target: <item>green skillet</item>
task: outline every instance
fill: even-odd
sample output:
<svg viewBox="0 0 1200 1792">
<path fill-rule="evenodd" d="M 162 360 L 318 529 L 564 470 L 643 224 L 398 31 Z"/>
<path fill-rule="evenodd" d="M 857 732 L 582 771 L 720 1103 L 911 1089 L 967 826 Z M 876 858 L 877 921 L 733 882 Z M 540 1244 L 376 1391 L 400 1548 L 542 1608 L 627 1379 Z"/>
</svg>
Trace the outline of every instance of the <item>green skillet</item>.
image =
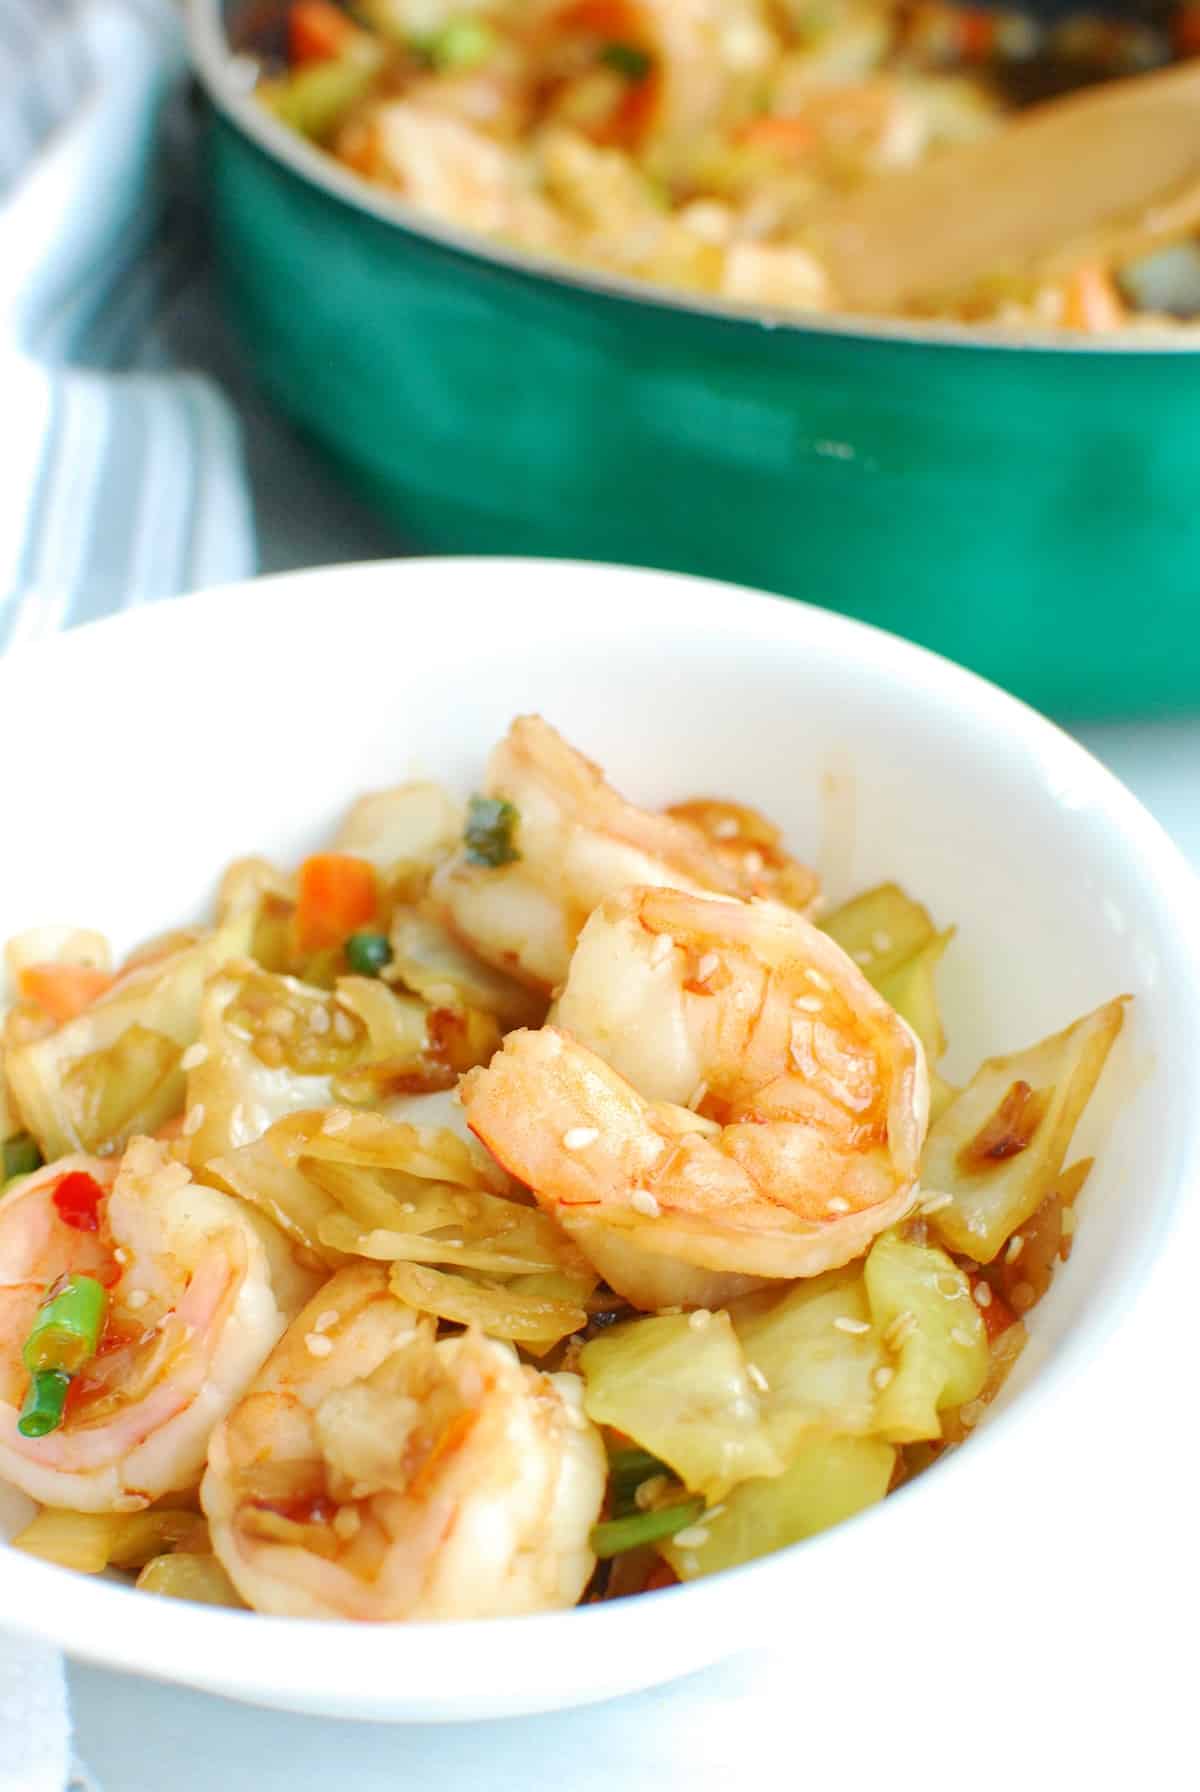
<svg viewBox="0 0 1200 1792">
<path fill-rule="evenodd" d="M 251 95 L 226 45 L 224 0 L 191 0 L 193 60 L 212 104 L 207 181 L 223 290 L 267 392 L 354 484 L 424 550 L 585 557 L 707 574 L 822 603 L 928 644 L 1061 716 L 1129 715 L 1200 710 L 1200 354 L 1189 345 L 1071 343 L 938 326 L 757 314 L 619 279 L 576 273 L 434 223 L 357 178 L 270 117 Z"/>
</svg>

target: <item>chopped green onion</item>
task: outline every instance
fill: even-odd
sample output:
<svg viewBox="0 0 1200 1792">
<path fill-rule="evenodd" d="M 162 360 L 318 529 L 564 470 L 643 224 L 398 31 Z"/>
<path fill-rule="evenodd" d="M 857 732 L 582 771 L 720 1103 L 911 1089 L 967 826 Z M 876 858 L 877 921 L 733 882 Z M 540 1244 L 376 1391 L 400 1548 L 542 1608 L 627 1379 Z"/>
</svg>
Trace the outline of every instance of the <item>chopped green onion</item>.
<svg viewBox="0 0 1200 1792">
<path fill-rule="evenodd" d="M 18 1430 L 22 1436 L 29 1438 L 41 1438 L 60 1427 L 71 1378 L 64 1373 L 56 1371 L 38 1372 L 33 1377 L 18 1420 Z"/>
<path fill-rule="evenodd" d="M 2 1149 L 2 1171 L 0 1182 L 6 1182 L 17 1177 L 29 1174 L 41 1167 L 44 1161 L 36 1140 L 27 1131 L 12 1135 L 4 1141 Z"/>
<path fill-rule="evenodd" d="M 470 801 L 464 837 L 469 862 L 495 868 L 514 862 L 520 857 L 513 844 L 513 834 L 519 819 L 517 809 L 507 800 L 474 796 Z"/>
<path fill-rule="evenodd" d="M 667 1465 L 649 1452 L 635 1448 L 615 1451 L 609 1461 L 609 1504 L 615 1518 L 636 1510 L 636 1490 L 645 1480 L 661 1475 L 674 1478 L 673 1473 Z"/>
<path fill-rule="evenodd" d="M 652 69 L 653 59 L 649 53 L 634 45 L 618 42 L 611 42 L 603 47 L 600 53 L 600 63 L 634 82 L 639 82 L 645 79 Z"/>
<path fill-rule="evenodd" d="M 434 68 L 442 72 L 463 72 L 479 66 L 488 60 L 496 47 L 495 33 L 485 21 L 468 16 L 453 20 L 421 43 L 420 47 Z"/>
<path fill-rule="evenodd" d="M 378 977 L 394 957 L 387 937 L 381 933 L 369 931 L 359 931 L 350 935 L 345 942 L 345 955 L 351 970 L 361 976 Z"/>
<path fill-rule="evenodd" d="M 681 1504 L 603 1521 L 594 1526 L 590 1535 L 590 1547 L 597 1558 L 604 1559 L 674 1535 L 697 1521 L 704 1511 L 704 1500 L 694 1499 Z"/>
<path fill-rule="evenodd" d="M 69 1376 L 78 1372 L 96 1353 L 107 1307 L 107 1292 L 98 1280 L 84 1275 L 71 1276 L 63 1288 L 46 1299 L 40 1307 L 23 1350 L 24 1365 L 34 1377 L 47 1372 L 60 1372 Z"/>
</svg>

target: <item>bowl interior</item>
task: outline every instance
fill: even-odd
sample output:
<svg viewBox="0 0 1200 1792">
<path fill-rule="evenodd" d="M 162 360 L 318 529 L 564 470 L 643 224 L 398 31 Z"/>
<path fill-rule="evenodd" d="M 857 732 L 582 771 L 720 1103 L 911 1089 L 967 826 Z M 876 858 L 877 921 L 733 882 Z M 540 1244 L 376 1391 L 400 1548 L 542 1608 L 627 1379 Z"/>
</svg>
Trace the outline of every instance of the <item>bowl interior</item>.
<svg viewBox="0 0 1200 1792">
<path fill-rule="evenodd" d="M 29 1622 L 85 1654 L 254 1698 L 362 1715 L 459 1715 L 562 1703 L 668 1677 L 738 1645 L 736 1617 L 717 1641 L 689 1616 L 707 1602 L 747 1613 L 785 1572 L 813 1589 L 847 1543 L 905 1524 L 962 1525 L 990 1463 L 1019 1448 L 1025 1422 L 1053 1386 L 1061 1391 L 1137 1297 L 1196 1159 L 1198 1123 L 1181 1081 L 1199 1054 L 1200 966 L 1185 925 L 1189 875 L 1154 824 L 1092 759 L 1031 712 L 948 664 L 859 625 L 806 607 L 676 577 L 540 562 L 438 561 L 327 570 L 165 605 L 64 637 L 0 663 L 0 752 L 6 765 L 7 876 L 0 883 L 0 937 L 37 922 L 71 921 L 108 931 L 117 947 L 205 912 L 225 861 L 254 851 L 288 862 L 323 838 L 353 794 L 412 776 L 438 777 L 466 793 L 513 714 L 538 709 L 605 767 L 620 790 L 648 805 L 703 792 L 748 800 L 782 824 L 792 850 L 821 869 L 831 900 L 893 877 L 959 930 L 942 972 L 950 1077 L 965 1077 L 983 1055 L 1028 1044 L 1121 990 L 1137 997 L 1078 1148 L 1099 1150 L 1073 1255 L 1035 1319 L 1032 1344 L 984 1437 L 899 1499 L 784 1558 L 635 1605 L 525 1621 L 501 1672 L 489 1643 L 489 1688 L 438 1685 L 439 1663 L 468 1661 L 483 1625 L 391 1633 L 387 1651 L 339 1626 L 337 1649 L 312 1649 L 310 1627 L 167 1606 L 11 1558 L 0 1581 L 0 1621 Z M 583 1638 L 621 1635 L 602 1672 Z"/>
</svg>

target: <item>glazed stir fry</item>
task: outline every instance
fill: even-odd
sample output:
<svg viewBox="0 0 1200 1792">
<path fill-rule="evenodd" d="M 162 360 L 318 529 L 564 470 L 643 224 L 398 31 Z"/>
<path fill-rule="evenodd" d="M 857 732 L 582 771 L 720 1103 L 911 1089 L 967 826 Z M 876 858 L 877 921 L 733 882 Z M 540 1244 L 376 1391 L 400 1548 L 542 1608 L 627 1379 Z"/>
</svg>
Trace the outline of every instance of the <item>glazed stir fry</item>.
<svg viewBox="0 0 1200 1792">
<path fill-rule="evenodd" d="M 811 232 L 828 203 L 886 175 L 1000 133 L 1023 106 L 1093 83 L 1138 74 L 1200 49 L 1200 8 L 1149 5 L 1141 25 L 1080 12 L 1047 25 L 1020 11 L 948 5 L 944 0 L 486 0 L 475 6 L 460 0 L 291 0 L 282 29 L 262 30 L 262 7 L 249 10 L 243 40 L 259 66 L 261 102 L 352 170 L 441 221 L 571 263 L 755 306 L 825 312 L 849 309 Z M 1071 267 L 994 277 L 924 305 L 957 318 L 1104 332 L 1143 318 L 1200 316 L 1200 247 L 1187 237 L 1116 262 L 1094 247 Z"/>
<path fill-rule="evenodd" d="M 0 1477 L 31 1502 L 16 1547 L 86 1572 L 116 1571 L 149 1591 L 280 1614 L 382 1621 L 480 1617 L 558 1609 L 683 1582 L 799 1542 L 872 1504 L 968 1437 L 1022 1349 L 1025 1319 L 1069 1251 L 1090 1161 L 1069 1155 L 1073 1135 L 1123 1021 L 1122 998 L 983 1065 L 962 1088 L 944 1080 L 935 971 L 954 934 L 890 883 L 833 909 L 767 818 L 739 802 L 700 797 L 658 813 L 636 807 L 540 717 L 521 717 L 491 754 L 482 790 L 466 804 L 434 783 L 410 783 L 359 799 L 330 846 L 291 870 L 243 859 L 224 873 L 212 922 L 153 939 L 115 968 L 98 934 L 47 926 L 11 939 L 0 1055 Z"/>
</svg>

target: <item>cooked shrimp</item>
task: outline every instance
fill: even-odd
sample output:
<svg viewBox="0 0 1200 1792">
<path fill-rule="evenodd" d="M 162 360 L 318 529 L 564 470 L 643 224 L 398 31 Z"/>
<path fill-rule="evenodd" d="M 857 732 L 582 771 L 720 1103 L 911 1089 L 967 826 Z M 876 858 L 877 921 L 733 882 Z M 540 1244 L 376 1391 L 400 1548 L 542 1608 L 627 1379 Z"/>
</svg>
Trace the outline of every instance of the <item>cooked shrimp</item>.
<svg viewBox="0 0 1200 1792">
<path fill-rule="evenodd" d="M 605 1493 L 606 1461 L 599 1435 L 581 1411 L 582 1384 L 573 1374 L 544 1375 L 521 1365 L 511 1347 L 470 1332 L 436 1342 L 433 1324 L 391 1295 L 383 1268 L 359 1265 L 339 1272 L 308 1304 L 267 1363 L 250 1392 L 213 1435 L 201 1495 L 217 1554 L 240 1593 L 256 1609 L 275 1614 L 377 1620 L 469 1618 L 563 1608 L 576 1604 L 595 1564 L 587 1542 Z"/>
<path fill-rule="evenodd" d="M 472 1071 L 462 1085 L 468 1124 L 511 1173 L 527 1183 L 617 1290 L 640 1306 L 662 1304 L 650 1256 L 734 1276 L 791 1278 L 815 1275 L 856 1258 L 911 1206 L 928 1115 L 928 1084 L 923 1052 L 913 1034 L 836 944 L 795 912 L 775 904 L 720 901 L 665 889 L 634 889 L 604 903 L 583 931 L 552 1026 L 511 1034 L 489 1067 Z"/>
<path fill-rule="evenodd" d="M 516 815 L 505 847 L 517 855 L 511 862 L 481 864 L 462 851 L 435 875 L 434 890 L 455 930 L 479 955 L 537 987 L 551 990 L 565 978 L 573 947 L 590 912 L 607 897 L 630 885 L 665 885 L 684 890 L 742 896 L 782 894 L 789 899 L 801 869 L 772 845 L 772 855 L 745 847 L 733 805 L 699 805 L 705 819 L 715 806 L 729 822 L 729 836 L 712 838 L 693 816 L 657 814 L 632 806 L 607 783 L 600 768 L 582 756 L 540 717 L 518 718 L 490 757 L 484 793 L 511 805 Z M 814 878 L 804 885 L 808 901 L 815 892 Z"/>
<path fill-rule="evenodd" d="M 296 1266 L 280 1235 L 230 1196 L 198 1184 L 160 1141 L 133 1140 L 120 1162 L 78 1156 L 62 1159 L 28 1177 L 0 1204 L 0 1476 L 45 1504 L 88 1512 L 137 1510 L 160 1495 L 193 1484 L 202 1470 L 210 1429 L 242 1393 L 314 1284 L 314 1276 Z M 44 1294 L 61 1278 L 74 1273 L 96 1279 L 110 1291 L 98 1354 L 72 1381 L 62 1427 L 38 1439 L 21 1436 L 16 1421 L 29 1379 L 22 1362 L 22 1349 Z M 83 1171 L 86 1181 L 64 1188 L 65 1177 Z M 55 1205 L 59 1190 L 75 1198 Z"/>
</svg>

